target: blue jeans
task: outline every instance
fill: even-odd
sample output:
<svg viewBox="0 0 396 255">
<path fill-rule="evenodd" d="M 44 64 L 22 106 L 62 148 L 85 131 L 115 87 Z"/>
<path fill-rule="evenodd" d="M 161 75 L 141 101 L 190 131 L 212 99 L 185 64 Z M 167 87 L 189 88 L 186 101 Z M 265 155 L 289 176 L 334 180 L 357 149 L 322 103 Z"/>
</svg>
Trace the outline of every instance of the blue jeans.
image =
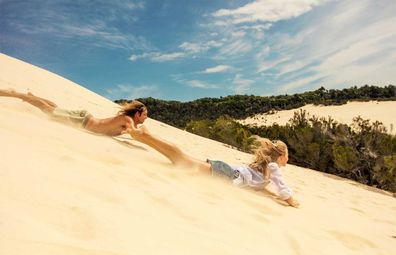
<svg viewBox="0 0 396 255">
<path fill-rule="evenodd" d="M 239 177 L 239 171 L 235 170 L 230 166 L 226 163 L 222 161 L 215 160 L 211 160 L 207 159 L 207 162 L 210 163 L 212 172 L 212 176 L 222 177 L 227 179 L 232 180 Z"/>
</svg>

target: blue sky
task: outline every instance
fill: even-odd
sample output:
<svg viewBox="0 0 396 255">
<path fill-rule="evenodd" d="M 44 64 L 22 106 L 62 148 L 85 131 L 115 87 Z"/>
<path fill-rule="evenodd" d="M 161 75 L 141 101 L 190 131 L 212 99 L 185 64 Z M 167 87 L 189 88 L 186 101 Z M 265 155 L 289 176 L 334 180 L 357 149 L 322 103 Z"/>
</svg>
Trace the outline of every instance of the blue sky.
<svg viewBox="0 0 396 255">
<path fill-rule="evenodd" d="M 315 89 L 323 86 L 327 88 L 342 88 L 367 84 L 381 86 L 396 83 L 396 0 L 256 0 L 111 0 L 0 0 L 0 49 L 2 53 L 15 57 L 54 72 L 112 100 L 123 98 L 131 99 L 150 96 L 161 99 L 187 101 L 203 97 L 217 97 L 237 94 L 264 95 L 292 94 Z"/>
</svg>

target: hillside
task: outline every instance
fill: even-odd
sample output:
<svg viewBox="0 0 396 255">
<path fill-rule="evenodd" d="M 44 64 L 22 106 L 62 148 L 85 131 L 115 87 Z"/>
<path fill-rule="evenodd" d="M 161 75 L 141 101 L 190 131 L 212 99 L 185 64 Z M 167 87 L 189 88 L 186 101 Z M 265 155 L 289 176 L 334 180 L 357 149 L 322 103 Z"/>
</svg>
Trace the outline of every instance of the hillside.
<svg viewBox="0 0 396 255">
<path fill-rule="evenodd" d="M 46 255 L 77 254 L 81 255 L 140 254 L 281 254 L 285 255 L 306 254 L 327 254 L 386 255 L 394 253 L 396 230 L 396 199 L 389 193 L 370 188 L 351 181 L 290 165 L 283 169 L 286 181 L 295 190 L 295 196 L 302 205 L 299 209 L 288 207 L 273 197 L 263 193 L 238 189 L 208 176 L 197 176 L 189 169 L 176 169 L 158 152 L 125 136 L 114 138 L 99 136 L 49 120 L 43 113 L 31 106 L 16 99 L 0 97 L 0 139 L 1 143 L 0 180 L 0 254 L 15 255 L 35 254 Z M 84 108 L 100 118 L 117 113 L 118 105 L 62 77 L 0 53 L 0 89 L 11 88 L 24 92 L 29 91 L 54 101 L 62 107 L 74 109 Z M 195 157 L 202 159 L 210 158 L 223 160 L 233 164 L 248 163 L 251 156 L 229 148 L 220 143 L 191 134 L 149 118 L 146 125 L 152 132 L 173 142 Z"/>
</svg>

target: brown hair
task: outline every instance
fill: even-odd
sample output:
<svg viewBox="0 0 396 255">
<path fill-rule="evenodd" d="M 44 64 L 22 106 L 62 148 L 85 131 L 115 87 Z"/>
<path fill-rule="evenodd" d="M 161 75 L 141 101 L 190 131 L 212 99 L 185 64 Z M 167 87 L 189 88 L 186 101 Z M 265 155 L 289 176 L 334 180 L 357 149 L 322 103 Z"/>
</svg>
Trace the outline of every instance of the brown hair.
<svg viewBox="0 0 396 255">
<path fill-rule="evenodd" d="M 280 156 L 286 155 L 288 151 L 287 146 L 283 141 L 277 140 L 272 141 L 268 139 L 257 136 L 253 136 L 256 140 L 255 143 L 255 147 L 254 151 L 255 155 L 255 160 L 248 166 L 255 170 L 262 173 L 266 176 L 267 174 L 267 165 L 271 162 L 276 162 Z"/>
<path fill-rule="evenodd" d="M 141 114 L 146 108 L 146 106 L 142 103 L 139 101 L 135 100 L 122 106 L 122 109 L 117 113 L 120 115 L 125 115 L 133 118 L 136 113 L 138 112 Z"/>
</svg>

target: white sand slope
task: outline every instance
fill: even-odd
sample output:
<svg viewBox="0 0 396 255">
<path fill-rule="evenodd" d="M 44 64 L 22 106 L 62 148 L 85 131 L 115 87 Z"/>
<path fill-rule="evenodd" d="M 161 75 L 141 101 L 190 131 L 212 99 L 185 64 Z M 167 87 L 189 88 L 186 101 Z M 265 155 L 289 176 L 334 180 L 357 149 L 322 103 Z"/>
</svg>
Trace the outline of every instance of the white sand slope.
<svg viewBox="0 0 396 255">
<path fill-rule="evenodd" d="M 286 180 L 295 191 L 295 196 L 301 204 L 300 209 L 285 206 L 274 198 L 260 192 L 242 190 L 207 176 L 198 176 L 191 173 L 190 169 L 175 169 L 165 157 L 150 148 L 126 137 L 116 139 L 96 135 L 51 121 L 37 109 L 16 99 L 0 97 L 0 254 L 78 255 L 143 254 L 284 254 L 324 254 L 389 255 L 395 253 L 396 237 L 396 199 L 386 192 L 379 192 L 351 181 L 330 176 L 310 170 L 289 165 L 283 169 Z M 107 116 L 118 111 L 115 104 L 63 78 L 23 62 L 0 54 L 0 89 L 13 87 L 19 91 L 30 91 L 54 101 L 61 106 L 71 108 L 84 108 L 97 116 Z M 190 134 L 153 120 L 148 120 L 147 125 L 152 131 L 174 142 L 196 157 L 219 159 L 234 163 L 248 162 L 251 156 L 231 149 L 219 143 Z"/>
<path fill-rule="evenodd" d="M 265 125 L 271 125 L 275 123 L 281 125 L 285 125 L 293 116 L 295 111 L 305 110 L 311 117 L 316 116 L 320 118 L 326 118 L 330 117 L 340 123 L 344 123 L 350 125 L 355 117 L 359 116 L 365 119 L 369 119 L 371 123 L 378 121 L 382 122 L 386 128 L 388 133 L 392 134 L 396 134 L 396 101 L 370 101 L 368 102 L 348 102 L 347 104 L 335 106 L 317 106 L 310 104 L 296 109 L 279 111 L 273 114 L 259 114 L 240 121 L 240 123 L 260 126 Z"/>
</svg>

